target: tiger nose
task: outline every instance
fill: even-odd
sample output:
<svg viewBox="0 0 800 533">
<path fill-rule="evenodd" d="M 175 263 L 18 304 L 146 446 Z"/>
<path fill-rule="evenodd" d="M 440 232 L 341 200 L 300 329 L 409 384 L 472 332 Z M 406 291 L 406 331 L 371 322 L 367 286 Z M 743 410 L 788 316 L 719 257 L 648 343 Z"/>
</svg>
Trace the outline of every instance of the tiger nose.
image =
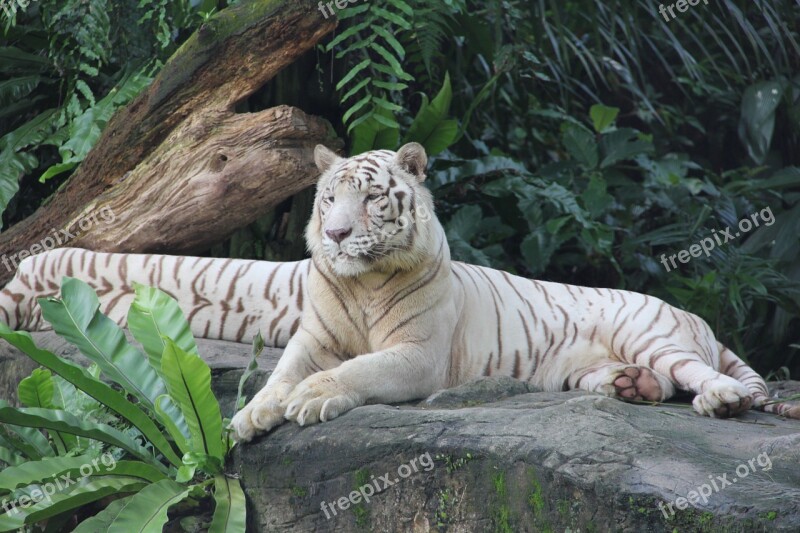
<svg viewBox="0 0 800 533">
<path fill-rule="evenodd" d="M 328 237 L 337 243 L 341 243 L 344 239 L 352 233 L 352 228 L 346 228 L 348 229 L 339 228 L 341 229 L 327 230 L 326 229 L 326 233 Z"/>
</svg>

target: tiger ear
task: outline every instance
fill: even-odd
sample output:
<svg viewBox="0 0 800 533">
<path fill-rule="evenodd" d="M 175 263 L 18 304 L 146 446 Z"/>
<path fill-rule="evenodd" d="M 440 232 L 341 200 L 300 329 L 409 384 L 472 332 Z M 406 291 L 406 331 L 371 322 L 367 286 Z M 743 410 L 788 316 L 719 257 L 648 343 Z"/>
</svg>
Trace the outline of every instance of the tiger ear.
<svg viewBox="0 0 800 533">
<path fill-rule="evenodd" d="M 321 173 L 325 173 L 329 168 L 335 164 L 341 159 L 337 154 L 321 144 L 320 144 L 315 147 L 314 156 L 315 162 L 317 167 Z"/>
<path fill-rule="evenodd" d="M 426 178 L 425 172 L 427 165 L 427 156 L 424 147 L 417 142 L 412 142 L 405 145 L 399 149 L 396 155 L 396 163 L 402 168 L 416 177 L 419 182 L 423 182 Z"/>
</svg>

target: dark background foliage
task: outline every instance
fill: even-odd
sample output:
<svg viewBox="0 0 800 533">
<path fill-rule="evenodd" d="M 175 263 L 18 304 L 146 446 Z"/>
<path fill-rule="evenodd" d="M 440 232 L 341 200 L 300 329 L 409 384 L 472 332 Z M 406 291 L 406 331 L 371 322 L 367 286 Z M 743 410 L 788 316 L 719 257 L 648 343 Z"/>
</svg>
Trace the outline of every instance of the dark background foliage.
<svg viewBox="0 0 800 533">
<path fill-rule="evenodd" d="M 800 0 L 724 0 L 698 5 L 666 22 L 654 3 L 642 0 L 570 1 L 363 0 L 338 13 L 341 23 L 335 34 L 239 106 L 245 112 L 285 103 L 328 118 L 355 154 L 372 148 L 394 148 L 412 139 L 423 143 L 432 157 L 429 179 L 455 258 L 553 281 L 643 291 L 706 318 L 720 339 L 764 373 L 800 375 L 800 168 Z M 113 112 L 145 86 L 170 54 L 206 18 L 226 6 L 226 2 L 147 0 L 40 0 L 5 24 L 0 51 L 0 194 L 5 226 L 16 223 L 38 207 L 80 162 Z M 208 253 L 218 255 L 286 260 L 304 255 L 301 231 L 310 210 L 310 190 L 292 199 Z M 775 219 L 669 272 L 660 261 L 767 208 Z"/>
</svg>

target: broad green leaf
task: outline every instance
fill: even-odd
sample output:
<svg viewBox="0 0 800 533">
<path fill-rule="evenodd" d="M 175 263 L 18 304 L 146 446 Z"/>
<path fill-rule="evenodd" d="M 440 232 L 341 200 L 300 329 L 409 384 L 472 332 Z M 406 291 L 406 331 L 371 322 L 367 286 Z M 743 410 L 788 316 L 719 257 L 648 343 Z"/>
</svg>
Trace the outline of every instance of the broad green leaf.
<svg viewBox="0 0 800 533">
<path fill-rule="evenodd" d="M 606 168 L 620 161 L 631 159 L 642 154 L 648 154 L 654 151 L 653 144 L 646 137 L 641 135 L 635 130 L 628 128 L 621 128 L 603 135 L 600 143 L 600 147 L 604 158 L 600 164 L 601 168 Z"/>
<path fill-rule="evenodd" d="M 62 457 L 52 457 L 44 458 L 38 461 L 31 461 L 15 467 L 6 468 L 0 472 L 0 493 L 33 483 L 37 483 L 52 478 L 69 470 L 78 469 L 83 465 L 87 463 L 91 465 L 91 461 L 94 457 L 90 455 Z"/>
<path fill-rule="evenodd" d="M 391 112 L 384 109 L 377 109 L 375 114 L 360 124 L 353 128 L 351 136 L 352 140 L 351 147 L 351 155 L 357 155 L 372 150 L 387 149 L 392 150 L 396 149 L 399 142 L 399 127 L 388 127 L 380 123 L 376 119 L 377 116 L 384 115 L 390 117 L 395 120 Z"/>
<path fill-rule="evenodd" d="M 238 479 L 232 479 L 220 474 L 215 476 L 215 489 L 214 493 L 215 507 L 213 518 L 208 533 L 244 533 L 246 526 L 246 505 L 244 493 Z"/>
<path fill-rule="evenodd" d="M 166 472 L 167 470 L 154 456 L 129 436 L 108 425 L 84 421 L 69 413 L 63 411 L 34 408 L 17 409 L 12 407 L 5 406 L 0 408 L 0 422 L 28 427 L 52 430 L 81 436 L 93 439 L 122 448 L 142 460 L 153 465 Z"/>
<path fill-rule="evenodd" d="M 123 493 L 138 492 L 148 484 L 137 478 L 123 476 L 105 475 L 86 478 L 72 486 L 68 492 L 56 492 L 48 498 L 42 494 L 41 500 L 27 508 L 16 508 L 16 512 L 10 512 L 0 516 L 0 532 L 12 531 L 49 518 L 69 510 L 78 509 L 90 503 L 112 495 Z"/>
<path fill-rule="evenodd" d="M 16 466 L 25 462 L 24 458 L 9 447 L 0 446 L 0 460 L 10 466 Z"/>
<path fill-rule="evenodd" d="M 761 81 L 750 86 L 745 90 L 742 101 L 739 128 L 739 136 L 753 161 L 757 164 L 763 163 L 771 145 L 775 127 L 776 112 L 785 91 L 786 84 L 779 81 Z"/>
<path fill-rule="evenodd" d="M 194 451 L 222 459 L 225 452 L 222 445 L 222 421 L 219 405 L 211 389 L 211 378 L 209 366 L 197 355 L 187 353 L 169 339 L 162 357 L 162 374 L 167 384 L 171 398 L 178 404 L 187 422 L 191 436 L 191 441 Z"/>
<path fill-rule="evenodd" d="M 619 108 L 606 106 L 601 104 L 595 104 L 590 109 L 590 114 L 594 128 L 597 133 L 603 133 L 616 119 L 619 113 Z"/>
<path fill-rule="evenodd" d="M 165 347 L 164 336 L 174 340 L 180 348 L 189 353 L 197 354 L 198 352 L 190 326 L 178 304 L 173 298 L 159 289 L 134 283 L 136 296 L 130 307 L 127 319 L 129 329 L 136 340 L 141 343 L 148 357 L 151 366 L 160 374 L 162 353 Z M 190 435 L 186 422 L 178 407 L 169 398 L 162 395 L 156 410 L 160 420 L 172 435 L 181 450 L 185 452 L 184 446 Z M 172 433 L 176 429 L 180 434 Z"/>
<path fill-rule="evenodd" d="M 105 533 L 161 533 L 164 525 L 168 519 L 168 511 L 170 507 L 186 498 L 189 493 L 190 489 L 171 480 L 165 479 L 144 488 L 131 498 L 108 527 Z"/>
<path fill-rule="evenodd" d="M 223 466 L 222 459 L 202 453 L 194 452 L 189 452 L 182 457 L 184 465 L 195 466 L 199 467 L 202 470 L 207 472 L 211 471 L 216 472 L 221 472 Z"/>
<path fill-rule="evenodd" d="M 48 64 L 48 58 L 42 55 L 25 52 L 17 47 L 5 47 L 0 47 L 0 71 L 11 71 L 15 69 L 26 70 L 32 67 L 45 68 Z"/>
<path fill-rule="evenodd" d="M 564 123 L 562 126 L 562 141 L 569 154 L 578 162 L 588 169 L 592 169 L 596 167 L 599 159 L 597 142 L 594 135 L 587 128 L 570 123 Z"/>
<path fill-rule="evenodd" d="M 42 93 L 28 98 L 11 103 L 0 108 L 0 118 L 23 116 L 29 109 L 33 108 L 47 98 Z"/>
<path fill-rule="evenodd" d="M 39 143 L 47 137 L 52 129 L 51 121 L 56 113 L 56 109 L 49 109 L 40 113 L 33 118 L 16 129 L 0 138 L 0 150 L 4 150 L 8 149 L 14 152 Z"/>
<path fill-rule="evenodd" d="M 99 301 L 93 289 L 85 282 L 72 278 L 65 277 L 61 289 L 62 299 L 48 298 L 39 299 L 43 317 L 52 325 L 55 332 L 80 349 L 82 353 L 99 366 L 105 375 L 135 397 L 151 411 L 155 412 L 154 402 L 157 397 L 166 393 L 166 386 L 154 368 L 145 363 L 145 358 L 141 352 L 129 344 L 121 328 L 113 321 L 99 311 Z"/>
<path fill-rule="evenodd" d="M 51 372 L 49 370 L 36 368 L 31 375 L 23 379 L 19 384 L 17 389 L 19 401 L 25 406 L 30 407 L 53 408 L 54 384 Z"/>
<path fill-rule="evenodd" d="M 528 235 L 521 244 L 520 249 L 526 261 L 526 265 L 534 275 L 543 272 L 550 262 L 550 260 L 558 245 L 558 240 L 552 235 L 547 232 L 545 228 L 537 228 L 537 230 Z"/>
<path fill-rule="evenodd" d="M 184 416 L 178 407 L 167 394 L 157 397 L 155 406 L 157 415 L 180 450 L 184 454 L 193 450 L 189 429 Z M 180 420 L 181 427 L 178 426 L 176 419 Z M 177 413 L 178 417 L 173 414 L 173 410 Z M 169 412 L 165 411 L 166 408 Z"/>
<path fill-rule="evenodd" d="M 54 385 L 54 392 L 53 403 L 55 408 L 74 413 L 83 408 L 88 411 L 93 409 L 91 407 L 81 405 L 85 403 L 94 403 L 94 408 L 98 408 L 101 404 L 88 395 L 78 391 L 74 385 L 57 374 L 53 377 Z"/>
<path fill-rule="evenodd" d="M 253 373 L 258 369 L 258 363 L 257 358 L 263 351 L 265 344 L 259 329 L 254 339 L 251 354 L 251 358 L 247 367 L 240 378 L 237 390 L 237 397 L 234 406 L 234 411 L 237 411 L 243 407 L 243 392 L 244 386 Z"/>
<path fill-rule="evenodd" d="M 184 465 L 179 468 L 175 477 L 175 481 L 179 483 L 187 483 L 193 479 L 198 465 Z"/>
<path fill-rule="evenodd" d="M 417 142 L 422 144 L 428 154 L 432 156 L 442 152 L 454 143 L 458 135 L 458 125 L 455 120 L 447 118 L 452 100 L 452 91 L 449 73 L 446 73 L 443 85 L 436 97 L 429 104 L 425 98 L 402 143 Z"/>
<path fill-rule="evenodd" d="M 189 324 L 176 300 L 164 292 L 156 288 L 134 283 L 135 298 L 131 305 L 127 318 L 128 327 L 134 337 L 143 347 L 153 368 L 160 370 L 161 366 L 161 357 L 166 345 L 163 336 L 167 337 L 173 340 L 179 348 L 188 353 L 198 354 L 198 350 Z"/>
<path fill-rule="evenodd" d="M 40 176 L 39 181 L 41 183 L 45 183 L 49 179 L 63 173 L 73 169 L 78 165 L 78 162 L 73 161 L 68 163 L 61 163 L 53 165 L 50 167 Z"/>
<path fill-rule="evenodd" d="M 72 533 L 105 533 L 121 511 L 129 502 L 132 496 L 128 496 L 113 501 L 103 510 L 92 517 L 85 520 L 79 524 L 77 528 L 72 531 Z"/>
<path fill-rule="evenodd" d="M 33 75 L 22 76 L 5 80 L 0 82 L 0 106 L 4 107 L 9 104 L 27 97 L 42 81 L 42 77 L 39 74 Z"/>
<path fill-rule="evenodd" d="M 30 357 L 39 364 L 49 369 L 73 385 L 127 420 L 141 432 L 155 448 L 165 456 L 169 462 L 179 467 L 182 463 L 170 444 L 148 414 L 111 387 L 90 375 L 84 368 L 60 358 L 48 351 L 36 347 L 29 333 L 25 332 L 13 332 L 4 324 L 0 322 L 0 337 Z M 63 408 L 68 410 L 69 404 L 64 402 Z"/>
<path fill-rule="evenodd" d="M 9 448 L 17 450 L 26 457 L 32 460 L 38 460 L 44 457 L 50 457 L 56 455 L 48 440 L 38 428 L 20 425 L 0 424 L 0 438 Z M 11 407 L 7 401 L 0 399 L 0 408 Z"/>
<path fill-rule="evenodd" d="M 588 186 L 581 196 L 582 201 L 584 206 L 592 217 L 597 218 L 613 205 L 614 199 L 607 191 L 607 184 L 604 178 L 596 174 L 592 174 Z"/>
<path fill-rule="evenodd" d="M 38 461 L 31 461 L 17 466 L 4 469 L 0 474 L 0 494 L 21 487 L 32 484 L 40 485 L 55 478 L 59 478 L 71 484 L 71 480 L 75 480 L 90 476 L 111 475 L 132 477 L 147 482 L 156 482 L 167 478 L 165 474 L 157 468 L 149 464 L 139 461 L 116 461 L 110 453 L 106 453 L 99 457 L 92 455 L 48 457 Z"/>
</svg>

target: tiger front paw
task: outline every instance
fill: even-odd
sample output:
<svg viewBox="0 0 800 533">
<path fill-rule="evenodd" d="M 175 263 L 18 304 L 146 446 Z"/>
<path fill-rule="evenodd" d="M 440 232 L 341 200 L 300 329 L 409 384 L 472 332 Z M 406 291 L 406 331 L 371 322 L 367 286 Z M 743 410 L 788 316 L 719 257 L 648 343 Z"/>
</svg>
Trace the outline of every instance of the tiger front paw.
<svg viewBox="0 0 800 533">
<path fill-rule="evenodd" d="M 284 409 L 281 405 L 281 399 L 277 394 L 258 394 L 241 410 L 232 419 L 230 425 L 234 432 L 234 439 L 240 442 L 247 442 L 253 439 L 256 435 L 267 432 L 284 421 Z"/>
<path fill-rule="evenodd" d="M 359 395 L 340 382 L 331 371 L 322 371 L 308 377 L 296 387 L 289 396 L 282 404 L 285 408 L 284 416 L 288 420 L 295 421 L 302 426 L 329 421 L 354 408 L 364 404 Z"/>
<path fill-rule="evenodd" d="M 696 412 L 702 415 L 718 418 L 728 418 L 746 410 L 750 409 L 753 399 L 748 389 L 741 384 L 737 383 L 723 383 L 725 384 L 710 385 L 706 391 L 701 394 L 696 396 L 693 401 L 693 406 Z"/>
</svg>

